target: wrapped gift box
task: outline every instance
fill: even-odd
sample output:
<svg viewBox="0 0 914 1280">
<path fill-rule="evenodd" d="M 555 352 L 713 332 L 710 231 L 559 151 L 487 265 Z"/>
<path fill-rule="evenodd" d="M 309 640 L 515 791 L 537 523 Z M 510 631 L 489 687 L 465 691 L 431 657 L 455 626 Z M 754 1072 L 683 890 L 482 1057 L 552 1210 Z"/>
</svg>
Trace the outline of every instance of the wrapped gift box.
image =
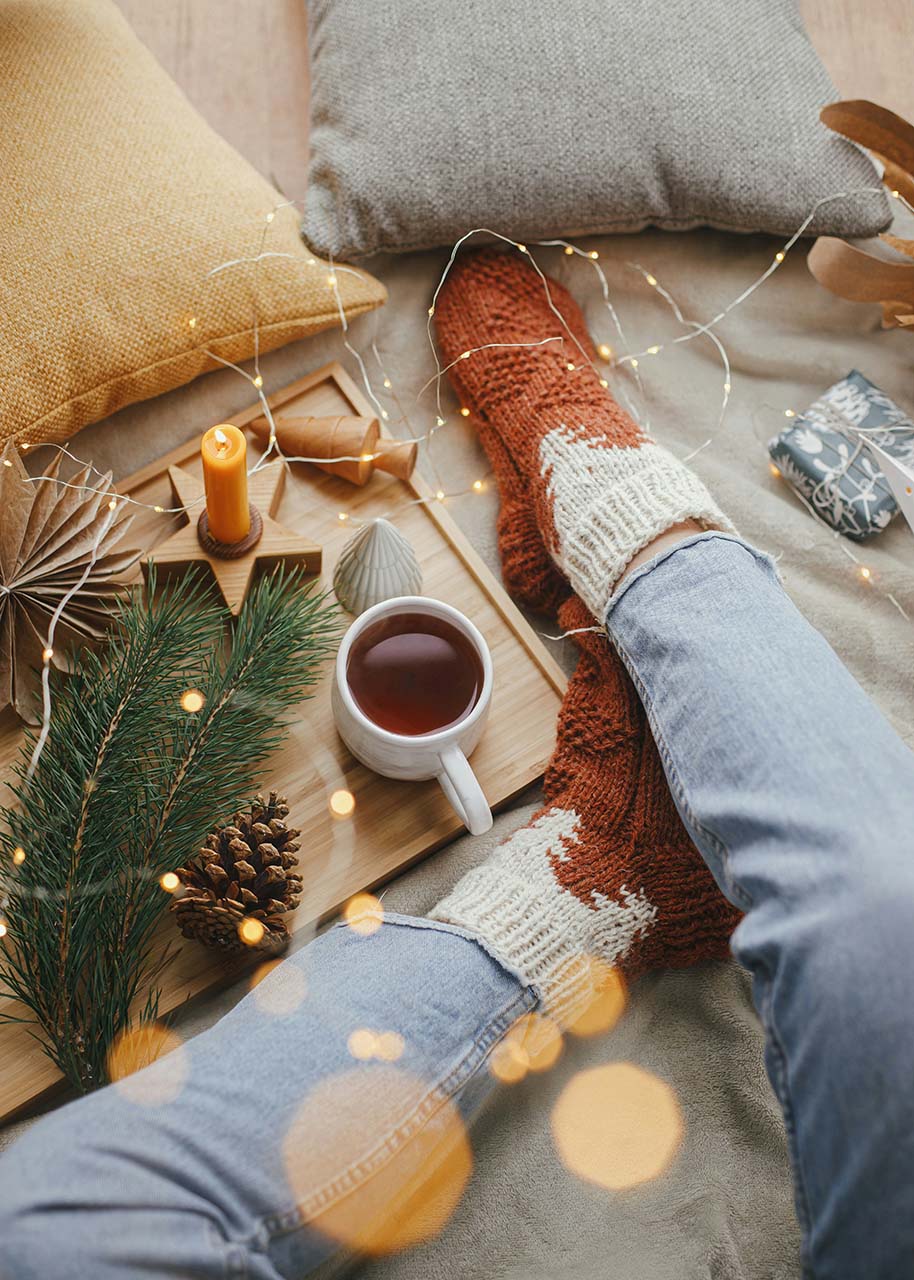
<svg viewBox="0 0 914 1280">
<path fill-rule="evenodd" d="M 769 454 L 783 477 L 794 487 L 821 519 L 852 540 L 861 541 L 885 528 L 898 511 L 898 505 L 882 471 L 864 446 L 870 440 L 904 465 L 914 465 L 914 422 L 887 396 L 856 370 L 832 386 L 785 430 L 769 442 Z"/>
</svg>

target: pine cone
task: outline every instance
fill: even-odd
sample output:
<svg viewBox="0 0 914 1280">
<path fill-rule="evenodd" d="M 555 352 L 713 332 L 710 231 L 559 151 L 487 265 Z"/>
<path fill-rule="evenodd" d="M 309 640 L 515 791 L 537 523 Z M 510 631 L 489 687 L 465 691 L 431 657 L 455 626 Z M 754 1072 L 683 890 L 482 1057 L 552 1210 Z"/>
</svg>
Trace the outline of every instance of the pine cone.
<svg viewBox="0 0 914 1280">
<path fill-rule="evenodd" d="M 231 823 L 214 828 L 195 858 L 176 872 L 183 887 L 170 905 L 183 936 L 223 950 L 250 949 L 275 953 L 285 948 L 291 936 L 284 917 L 300 903 L 303 881 L 297 871 L 300 832 L 284 825 L 289 811 L 286 799 L 271 791 L 268 803 L 258 794 L 247 812 L 236 813 Z M 254 924 L 241 931 L 244 920 L 259 921 L 263 928 L 262 937 Z"/>
</svg>

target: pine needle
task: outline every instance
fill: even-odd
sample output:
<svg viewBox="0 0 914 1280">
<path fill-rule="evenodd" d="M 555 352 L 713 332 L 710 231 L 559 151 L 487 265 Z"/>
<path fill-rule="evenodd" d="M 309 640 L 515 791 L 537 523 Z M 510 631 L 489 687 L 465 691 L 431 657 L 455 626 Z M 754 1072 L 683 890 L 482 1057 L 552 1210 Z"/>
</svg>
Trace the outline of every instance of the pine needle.
<svg viewBox="0 0 914 1280">
<path fill-rule="evenodd" d="M 48 1055 L 77 1090 L 84 1093 L 107 1082 L 107 1055 L 118 1036 L 130 1026 L 156 1018 L 163 958 L 157 954 L 152 935 L 167 903 L 158 878 L 184 862 L 217 819 L 243 805 L 256 790 L 260 766 L 284 739 L 286 715 L 314 684 L 339 635 L 338 611 L 299 577 L 279 570 L 255 585 L 239 615 L 230 644 L 226 643 L 228 615 L 191 573 L 174 585 L 137 594 L 122 604 L 103 653 L 81 652 L 68 679 L 54 680 L 51 730 L 33 778 L 25 778 L 34 736 L 25 743 L 15 769 L 14 804 L 0 808 L 2 887 L 8 898 L 8 932 L 0 958 L 0 991 L 13 996 L 24 1009 L 0 1017 L 0 1022 L 27 1017 Z M 184 710 L 182 697 L 189 689 L 203 692 L 203 706 L 196 712 Z M 26 851 L 21 865 L 11 865 L 16 846 Z"/>
</svg>

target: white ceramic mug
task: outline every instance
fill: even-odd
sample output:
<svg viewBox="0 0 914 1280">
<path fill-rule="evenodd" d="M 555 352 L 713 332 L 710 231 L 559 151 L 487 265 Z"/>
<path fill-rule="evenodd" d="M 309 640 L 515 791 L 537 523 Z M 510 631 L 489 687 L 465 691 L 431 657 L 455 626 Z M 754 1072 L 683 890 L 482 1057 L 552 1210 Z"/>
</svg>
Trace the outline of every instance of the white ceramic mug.
<svg viewBox="0 0 914 1280">
<path fill-rule="evenodd" d="M 349 750 L 361 762 L 380 775 L 403 780 L 423 780 L 435 777 L 463 823 L 473 835 L 488 832 L 494 819 L 480 784 L 466 759 L 478 744 L 485 725 L 492 696 L 493 676 L 491 655 L 482 634 L 466 616 L 443 602 L 420 596 L 404 596 L 387 600 L 366 610 L 353 622 L 343 638 L 336 660 L 332 693 L 332 707 L 338 731 Z M 476 703 L 464 718 L 442 730 L 421 735 L 401 735 L 384 729 L 367 717 L 357 704 L 349 686 L 347 673 L 350 653 L 355 640 L 369 626 L 380 619 L 402 613 L 421 614 L 445 620 L 462 633 L 474 647 L 482 666 L 483 682 Z"/>
</svg>

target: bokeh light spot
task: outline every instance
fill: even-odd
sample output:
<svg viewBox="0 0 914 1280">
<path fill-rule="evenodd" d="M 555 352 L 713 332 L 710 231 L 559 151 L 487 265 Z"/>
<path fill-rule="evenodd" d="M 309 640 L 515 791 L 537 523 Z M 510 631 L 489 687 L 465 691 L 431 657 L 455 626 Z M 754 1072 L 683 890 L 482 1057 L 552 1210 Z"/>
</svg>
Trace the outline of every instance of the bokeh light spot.
<svg viewBox="0 0 914 1280">
<path fill-rule="evenodd" d="M 525 1050 L 518 1040 L 509 1035 L 495 1046 L 489 1059 L 489 1069 L 492 1075 L 503 1084 L 517 1083 L 525 1077 L 529 1069 L 529 1059 Z"/>
<path fill-rule="evenodd" d="M 563 1043 L 561 1034 L 557 1026 L 549 1017 L 536 1013 L 531 1013 L 522 1017 L 510 1033 L 510 1038 L 516 1038 L 526 1054 L 530 1071 L 536 1073 L 548 1070 L 556 1063 L 562 1051 Z"/>
<path fill-rule="evenodd" d="M 588 995 L 579 1012 L 575 1013 L 567 1028 L 570 1033 L 584 1037 L 592 1036 L 607 1032 L 615 1026 L 625 1009 L 627 1000 L 626 986 L 621 972 L 604 961 L 592 957 L 589 961 Z"/>
<path fill-rule="evenodd" d="M 178 875 L 174 872 L 166 872 L 160 878 L 160 886 L 165 892 L 174 893 L 179 888 L 181 883 Z"/>
<path fill-rule="evenodd" d="M 192 688 L 185 691 L 182 695 L 180 701 L 181 706 L 184 711 L 191 714 L 195 714 L 201 710 L 205 701 L 204 694 L 198 689 Z"/>
<path fill-rule="evenodd" d="M 25 850 L 22 846 L 18 846 L 14 849 L 12 857 L 14 864 L 18 866 L 25 862 L 26 856 Z"/>
<path fill-rule="evenodd" d="M 328 806 L 332 816 L 339 819 L 345 819 L 351 817 L 356 807 L 356 802 L 353 793 L 346 789 L 338 789 L 333 792 L 329 799 Z"/>
<path fill-rule="evenodd" d="M 383 908 L 380 900 L 370 893 L 361 893 L 355 895 L 346 905 L 343 912 L 343 917 L 350 928 L 355 932 L 364 936 L 368 936 L 374 933 L 380 928 L 383 921 Z"/>
<path fill-rule="evenodd" d="M 375 1053 L 377 1057 L 383 1061 L 390 1062 L 396 1061 L 402 1056 L 405 1046 L 404 1039 L 400 1033 L 393 1031 L 387 1031 L 378 1034 Z"/>
<path fill-rule="evenodd" d="M 160 1106 L 173 1102 L 184 1087 L 188 1071 L 186 1053 L 179 1035 L 155 1021 L 126 1029 L 116 1038 L 108 1052 L 107 1067 L 109 1078 L 126 1097 L 141 1106 Z"/>
<path fill-rule="evenodd" d="M 347 1046 L 351 1055 L 358 1060 L 365 1061 L 372 1059 L 375 1055 L 377 1048 L 377 1037 L 374 1031 L 366 1028 L 360 1028 L 353 1031 L 348 1037 Z"/>
<path fill-rule="evenodd" d="M 391 1139 L 391 1133 L 404 1134 L 411 1119 L 427 1108 L 432 1086 L 397 1067 L 372 1062 L 321 1081 L 305 1099 L 286 1135 L 283 1149 L 289 1186 L 310 1226 L 355 1251 L 372 1257 L 392 1254 L 437 1237 L 455 1211 L 472 1172 L 471 1149 L 459 1111 L 450 1099 L 443 1099 L 419 1126 L 409 1126 L 409 1139 Z M 374 1172 L 329 1206 L 312 1199 L 316 1190 L 337 1177 L 340 1169 L 364 1166 L 371 1160 Z"/>
<path fill-rule="evenodd" d="M 581 1179 L 609 1190 L 621 1190 L 655 1179 L 668 1168 L 682 1142 L 683 1124 L 681 1111 L 673 1090 L 657 1076 L 631 1063 L 616 1062 L 585 1070 L 575 1075 L 559 1096 L 552 1113 L 552 1130 L 557 1149 L 564 1165 Z"/>
<path fill-rule="evenodd" d="M 265 932 L 265 927 L 261 921 L 253 917 L 245 917 L 238 923 L 238 934 L 241 941 L 247 946 L 254 947 L 258 946 L 263 939 Z"/>
<path fill-rule="evenodd" d="M 304 973 L 298 964 L 280 959 L 272 959 L 259 965 L 251 977 L 250 985 L 255 1001 L 263 1012 L 277 1017 L 286 1016 L 296 1011 L 305 1000 L 307 993 L 307 983 Z"/>
</svg>

